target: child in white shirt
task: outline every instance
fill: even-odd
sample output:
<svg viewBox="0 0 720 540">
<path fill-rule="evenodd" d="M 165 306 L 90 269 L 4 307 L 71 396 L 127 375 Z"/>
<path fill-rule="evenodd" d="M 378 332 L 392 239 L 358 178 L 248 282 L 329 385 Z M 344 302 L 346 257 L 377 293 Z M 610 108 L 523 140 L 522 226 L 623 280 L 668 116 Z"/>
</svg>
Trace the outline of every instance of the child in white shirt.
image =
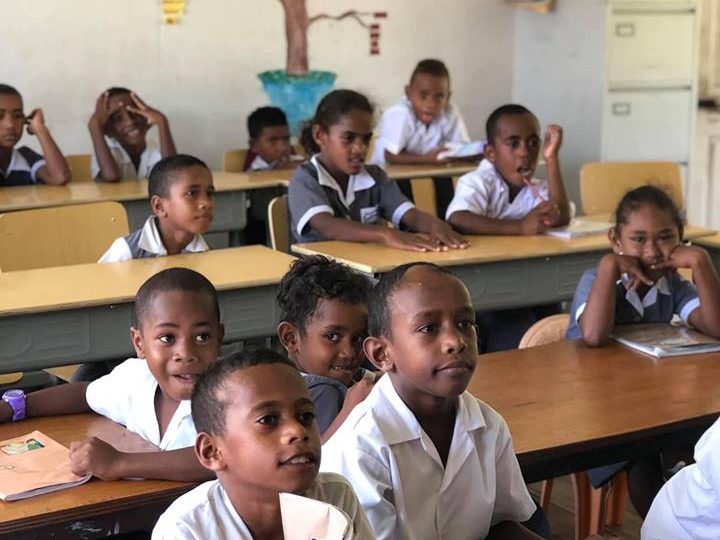
<svg viewBox="0 0 720 540">
<path fill-rule="evenodd" d="M 314 408 L 303 379 L 292 361 L 270 350 L 259 349 L 234 354 L 217 362 L 199 381 L 192 396 L 192 415 L 198 429 L 195 451 L 202 465 L 217 475 L 217 479 L 203 484 L 177 499 L 159 519 L 152 535 L 153 540 L 221 538 L 239 540 L 271 540 L 284 538 L 279 493 L 287 492 L 326 502 L 341 510 L 348 520 L 344 538 L 348 540 L 370 540 L 374 537 L 353 489 L 343 477 L 333 474 L 318 474 L 320 459 L 320 442 L 314 414 Z"/>
<path fill-rule="evenodd" d="M 477 336 L 474 321 L 474 312 L 467 287 L 447 270 L 428 263 L 417 263 L 401 266 L 383 276 L 373 291 L 369 303 L 369 337 L 365 342 L 365 354 L 384 373 L 366 399 L 358 405 L 325 445 L 321 470 L 341 473 L 348 478 L 355 489 L 378 539 L 434 540 L 440 538 L 456 540 L 476 540 L 482 538 L 540 538 L 517 523 L 529 520 L 536 508 L 523 481 L 507 425 L 495 411 L 466 391 L 477 361 Z"/>
</svg>

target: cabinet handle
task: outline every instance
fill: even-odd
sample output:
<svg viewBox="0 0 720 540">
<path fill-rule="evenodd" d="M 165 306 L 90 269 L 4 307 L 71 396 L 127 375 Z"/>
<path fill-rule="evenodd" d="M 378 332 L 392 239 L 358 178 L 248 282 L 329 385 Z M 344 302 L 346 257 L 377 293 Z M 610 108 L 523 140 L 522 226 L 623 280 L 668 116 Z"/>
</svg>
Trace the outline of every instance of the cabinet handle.
<svg viewBox="0 0 720 540">
<path fill-rule="evenodd" d="M 631 107 L 631 103 L 627 102 L 620 102 L 616 103 L 613 103 L 611 109 L 613 116 L 630 116 L 632 108 Z"/>
<path fill-rule="evenodd" d="M 620 23 L 616 24 L 615 31 L 615 35 L 619 37 L 631 37 L 635 35 L 635 24 L 630 22 L 625 23 Z"/>
</svg>

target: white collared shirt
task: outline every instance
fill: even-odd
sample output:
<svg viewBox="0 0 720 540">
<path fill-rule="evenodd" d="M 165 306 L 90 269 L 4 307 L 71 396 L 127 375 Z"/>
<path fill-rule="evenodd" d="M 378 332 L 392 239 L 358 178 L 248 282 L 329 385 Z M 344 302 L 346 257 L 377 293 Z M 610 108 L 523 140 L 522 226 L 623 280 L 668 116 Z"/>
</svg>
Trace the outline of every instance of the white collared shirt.
<svg viewBox="0 0 720 540">
<path fill-rule="evenodd" d="M 195 445 L 196 431 L 191 415 L 190 400 L 185 400 L 180 402 L 162 438 L 160 437 L 158 421 L 155 411 L 155 399 L 158 383 L 152 374 L 144 359 L 130 358 L 113 369 L 111 373 L 92 382 L 87 386 L 86 397 L 87 403 L 93 411 L 123 425 L 129 430 L 139 435 L 162 450 L 173 450 Z"/>
<path fill-rule="evenodd" d="M 167 252 L 157 227 L 156 216 L 150 216 L 148 218 L 140 231 L 140 237 L 137 244 L 138 248 L 155 256 L 166 256 Z M 139 258 L 133 252 L 128 238 L 139 231 L 134 231 L 136 232 L 124 237 L 117 238 L 99 260 L 98 263 L 104 263 L 119 262 Z M 182 253 L 195 253 L 208 251 L 209 247 L 202 236 L 198 234 L 194 236 L 193 240 L 182 250 Z"/>
<path fill-rule="evenodd" d="M 12 148 L 11 157 L 7 170 L 0 169 L 0 186 L 8 186 L 29 185 L 41 182 L 37 175 L 40 168 L 47 166 L 44 157 L 28 147 L 24 146 Z"/>
<path fill-rule="evenodd" d="M 696 445 L 694 455 L 696 463 L 683 468 L 678 472 L 663 486 L 653 502 L 641 530 L 641 540 L 716 540 L 720 538 L 720 419 L 705 432 Z"/>
<path fill-rule="evenodd" d="M 451 446 L 446 466 L 442 464 L 435 446 L 395 390 L 390 377 L 386 375 L 380 379 L 366 399 L 359 404 L 323 448 L 321 470 L 343 474 L 352 484 L 378 539 L 427 540 L 447 539 L 456 540 L 476 540 L 486 536 L 491 526 L 504 520 L 527 521 L 536 510 L 526 487 L 513 448 L 509 431 L 503 419 L 490 407 L 467 392 L 460 395 Z"/>
<path fill-rule="evenodd" d="M 535 189 L 525 185 L 510 203 L 510 190 L 507 184 L 501 177 L 492 163 L 485 158 L 476 169 L 462 176 L 458 181 L 454 196 L 447 209 L 446 220 L 454 213 L 460 211 L 468 211 L 474 214 L 496 219 L 517 220 L 523 219 L 530 211 L 544 201 L 549 199 L 548 185 L 546 181 L 533 178 L 531 182 Z"/>
<path fill-rule="evenodd" d="M 256 155 L 249 167 L 250 171 L 272 170 L 277 165 L 277 161 L 271 164 L 265 161 L 260 155 Z"/>
<path fill-rule="evenodd" d="M 459 110 L 454 104 L 449 103 L 443 112 L 428 125 L 419 120 L 415 114 L 410 101 L 405 97 L 389 108 L 383 113 L 379 128 L 379 133 L 371 161 L 372 164 L 385 165 L 385 150 L 396 155 L 404 151 L 423 155 L 448 142 L 457 143 L 465 143 L 470 141 L 466 127 Z"/>
<path fill-rule="evenodd" d="M 212 539 L 235 540 L 255 540 L 235 508 L 219 480 L 204 483 L 178 498 L 160 517 L 152 533 L 152 540 L 207 540 Z M 338 475 L 319 473 L 313 485 L 303 496 L 325 502 L 334 506 L 346 514 L 352 529 L 345 535 L 345 540 L 374 540 L 373 534 L 352 487 L 344 478 Z"/>
<path fill-rule="evenodd" d="M 143 178 L 148 178 L 152 167 L 163 158 L 160 150 L 155 144 L 148 141 L 145 149 L 141 155 L 138 169 L 136 169 L 129 155 L 119 142 L 113 138 L 105 136 L 105 140 L 116 163 L 120 171 L 120 179 L 123 180 Z M 100 173 L 100 167 L 96 155 L 93 153 L 91 164 L 91 173 L 94 179 L 99 179 Z"/>
</svg>

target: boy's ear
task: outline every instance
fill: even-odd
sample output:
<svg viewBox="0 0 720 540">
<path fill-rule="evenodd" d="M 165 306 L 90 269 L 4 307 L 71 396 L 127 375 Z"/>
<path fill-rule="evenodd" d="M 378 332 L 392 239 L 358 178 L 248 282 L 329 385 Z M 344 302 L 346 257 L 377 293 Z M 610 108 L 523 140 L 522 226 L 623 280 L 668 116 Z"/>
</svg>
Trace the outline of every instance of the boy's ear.
<svg viewBox="0 0 720 540">
<path fill-rule="evenodd" d="M 222 345 L 224 338 L 225 332 L 225 328 L 223 323 L 218 323 L 218 339 L 219 345 Z"/>
<path fill-rule="evenodd" d="M 404 88 L 406 98 L 409 100 L 410 98 L 410 94 L 411 84 L 407 84 Z"/>
<path fill-rule="evenodd" d="M 496 151 L 494 145 L 489 141 L 488 141 L 485 146 L 483 151 L 484 157 L 490 161 L 491 163 L 495 163 L 496 159 Z"/>
<path fill-rule="evenodd" d="M 254 138 L 249 138 L 249 149 L 256 153 L 257 153 L 257 140 Z"/>
<path fill-rule="evenodd" d="M 388 353 L 389 342 L 384 338 L 380 337 L 369 336 L 364 340 L 363 347 L 365 353 L 368 359 L 380 370 L 384 372 L 388 372 L 393 371 L 394 365 Z"/>
<path fill-rule="evenodd" d="M 137 358 L 145 358 L 144 348 L 142 335 L 140 330 L 131 325 L 130 332 L 131 336 L 131 340 L 135 349 Z"/>
<path fill-rule="evenodd" d="M 277 331 L 278 338 L 288 354 L 296 354 L 298 349 L 299 335 L 299 331 L 294 324 L 287 321 L 283 321 L 278 324 Z"/>
<path fill-rule="evenodd" d="M 222 452 L 215 441 L 215 437 L 206 433 L 201 432 L 197 435 L 195 443 L 195 453 L 201 465 L 209 470 L 216 471 L 222 470 L 226 468 L 226 464 L 224 460 Z"/>
<path fill-rule="evenodd" d="M 622 247 L 620 241 L 620 236 L 617 228 L 614 226 L 608 230 L 608 238 L 610 242 L 612 248 L 614 252 L 618 254 L 622 254 Z"/>
<path fill-rule="evenodd" d="M 154 214 L 159 217 L 167 217 L 167 211 L 165 207 L 165 202 L 163 198 L 157 195 L 153 195 L 150 202 L 151 208 Z"/>
</svg>

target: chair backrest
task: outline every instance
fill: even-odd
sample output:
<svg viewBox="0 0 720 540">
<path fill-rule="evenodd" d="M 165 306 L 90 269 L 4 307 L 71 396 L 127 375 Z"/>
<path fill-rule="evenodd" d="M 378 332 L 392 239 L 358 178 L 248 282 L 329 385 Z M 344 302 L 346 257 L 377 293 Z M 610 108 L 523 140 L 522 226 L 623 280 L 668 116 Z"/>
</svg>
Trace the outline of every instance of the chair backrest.
<svg viewBox="0 0 720 540">
<path fill-rule="evenodd" d="M 289 252 L 290 246 L 290 227 L 289 222 L 288 199 L 287 195 L 272 198 L 268 206 L 268 224 L 272 249 L 284 252 Z"/>
<path fill-rule="evenodd" d="M 38 209 L 0 214 L 0 268 L 2 272 L 96 262 L 116 238 L 128 234 L 128 222 L 125 208 L 119 202 L 103 202 L 97 203 Z"/>
<path fill-rule="evenodd" d="M 519 349 L 538 346 L 563 340 L 565 336 L 569 323 L 569 314 L 558 314 L 543 318 L 531 326 L 524 334 L 518 346 Z"/>
<path fill-rule="evenodd" d="M 586 214 L 606 214 L 614 212 L 617 205 L 625 193 L 631 189 L 648 184 L 655 185 L 666 190 L 680 209 L 684 207 L 680 169 L 677 163 L 671 162 L 597 162 L 584 164 L 580 172 L 580 190 L 583 209 Z"/>
<path fill-rule="evenodd" d="M 65 158 L 71 171 L 71 180 L 74 182 L 92 182 L 93 178 L 91 172 L 91 162 L 92 158 L 91 154 L 77 154 L 73 155 L 66 155 Z"/>
<path fill-rule="evenodd" d="M 224 153 L 223 158 L 223 172 L 243 172 L 246 157 L 248 150 L 246 149 L 238 149 L 234 150 L 229 150 Z"/>
</svg>

